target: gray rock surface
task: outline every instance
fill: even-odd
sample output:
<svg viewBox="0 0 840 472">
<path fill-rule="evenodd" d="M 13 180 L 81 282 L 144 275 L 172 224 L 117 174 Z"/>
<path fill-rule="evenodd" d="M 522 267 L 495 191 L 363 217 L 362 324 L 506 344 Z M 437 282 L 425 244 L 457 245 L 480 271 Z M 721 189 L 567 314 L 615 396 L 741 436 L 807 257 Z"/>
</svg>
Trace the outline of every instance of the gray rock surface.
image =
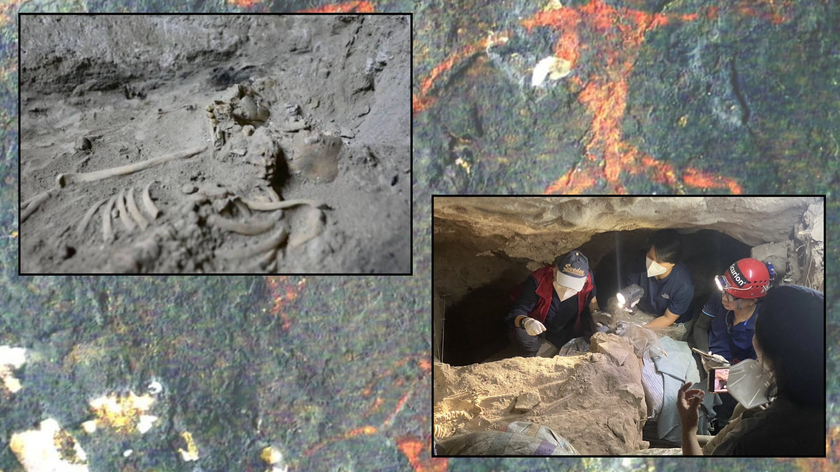
<svg viewBox="0 0 840 472">
<path fill-rule="evenodd" d="M 126 176 L 64 190 L 40 204 L 20 229 L 23 273 L 113 272 L 117 266 L 133 272 L 156 273 L 208 272 L 407 273 L 411 272 L 410 83 L 410 29 L 407 15 L 283 16 L 115 16 L 23 16 L 21 23 L 21 192 L 24 201 L 51 189 L 58 174 L 96 171 L 140 162 L 193 147 L 207 149 L 193 158 L 169 163 Z M 320 202 L 330 207 L 324 232 L 298 249 L 279 247 L 276 256 L 222 262 L 215 252 L 254 245 L 262 239 L 239 238 L 207 227 L 206 219 L 217 212 L 241 221 L 250 216 L 225 202 L 192 202 L 198 221 L 187 221 L 180 210 L 188 200 L 179 189 L 205 181 L 217 183 L 242 200 L 264 201 L 301 199 Z M 148 233 L 115 229 L 116 245 L 129 246 L 147 241 L 155 226 L 171 228 L 172 237 L 158 240 L 158 256 L 113 264 L 113 248 L 96 237 L 100 224 L 98 212 L 81 237 L 70 237 L 67 231 L 93 203 L 132 186 L 142 188 L 153 179 L 152 198 L 162 213 Z M 298 151 L 293 136 L 345 136 L 339 153 L 326 160 L 313 159 L 292 166 Z M 303 221 L 299 207 L 287 209 L 292 240 Z M 73 142 L 85 138 L 93 144 L 84 156 L 74 153 Z M 302 125 L 290 130 L 285 122 L 290 109 Z M 260 212 L 258 218 L 274 218 L 273 214 Z"/>
</svg>

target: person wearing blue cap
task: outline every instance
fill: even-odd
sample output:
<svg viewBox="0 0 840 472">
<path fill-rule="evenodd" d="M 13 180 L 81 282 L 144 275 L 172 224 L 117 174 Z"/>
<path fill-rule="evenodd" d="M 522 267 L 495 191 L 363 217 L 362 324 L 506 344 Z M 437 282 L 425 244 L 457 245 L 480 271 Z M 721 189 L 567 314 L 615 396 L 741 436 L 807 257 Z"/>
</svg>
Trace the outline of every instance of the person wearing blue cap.
<svg viewBox="0 0 840 472">
<path fill-rule="evenodd" d="M 705 394 L 702 390 L 691 389 L 692 383 L 685 384 L 679 391 L 677 405 L 682 427 L 682 446 L 684 455 L 700 455 L 706 453 L 717 455 L 785 457 L 794 456 L 825 457 L 825 299 L 822 293 L 806 287 L 788 285 L 771 289 L 764 298 L 761 315 L 756 319 L 753 345 L 758 359 L 747 359 L 729 368 L 728 391 L 746 410 L 732 418 L 727 426 L 711 442 L 701 449 L 697 438 L 698 410 Z"/>
<path fill-rule="evenodd" d="M 513 306 L 502 322 L 507 326 L 510 339 L 523 357 L 532 357 L 537 355 L 541 342 L 539 335 L 543 333 L 546 339 L 559 348 L 572 338 L 582 334 L 591 327 L 591 322 L 582 321 L 598 309 L 593 273 L 590 269 L 588 259 L 579 250 L 574 250 L 555 259 L 555 263 L 534 271 L 523 284 L 512 293 Z"/>
</svg>

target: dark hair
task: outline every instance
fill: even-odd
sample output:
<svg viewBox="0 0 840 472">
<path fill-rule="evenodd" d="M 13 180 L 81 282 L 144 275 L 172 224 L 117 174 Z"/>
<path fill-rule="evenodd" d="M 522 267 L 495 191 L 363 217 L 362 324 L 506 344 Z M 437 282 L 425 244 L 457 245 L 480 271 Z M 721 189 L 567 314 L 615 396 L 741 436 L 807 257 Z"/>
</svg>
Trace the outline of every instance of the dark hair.
<svg viewBox="0 0 840 472">
<path fill-rule="evenodd" d="M 806 287 L 791 285 L 786 285 L 769 290 L 755 323 L 755 335 L 763 355 L 770 362 L 774 377 L 773 383 L 768 390 L 768 396 L 777 395 L 801 406 L 810 408 L 819 407 L 825 401 L 824 388 L 825 371 L 824 340 L 825 318 L 824 295 Z"/>
<path fill-rule="evenodd" d="M 678 263 L 682 256 L 682 248 L 681 239 L 676 230 L 670 229 L 666 229 L 655 232 L 650 241 L 650 246 L 655 248 L 656 257 L 659 262 Z"/>
</svg>

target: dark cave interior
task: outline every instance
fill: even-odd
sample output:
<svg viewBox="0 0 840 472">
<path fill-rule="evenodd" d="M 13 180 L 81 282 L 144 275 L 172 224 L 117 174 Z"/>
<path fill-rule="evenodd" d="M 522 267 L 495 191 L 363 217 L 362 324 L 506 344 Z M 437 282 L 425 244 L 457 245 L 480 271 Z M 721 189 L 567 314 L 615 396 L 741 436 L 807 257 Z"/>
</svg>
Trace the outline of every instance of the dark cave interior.
<svg viewBox="0 0 840 472">
<path fill-rule="evenodd" d="M 491 282 L 478 285 L 468 284 L 470 290 L 454 304 L 446 307 L 442 341 L 442 361 L 455 366 L 481 362 L 505 349 L 509 343 L 501 321 L 511 306 L 510 291 L 530 273 L 525 259 L 513 259 L 498 251 L 492 252 L 492 257 L 476 255 L 471 241 L 449 241 L 433 246 L 447 257 L 436 257 L 435 275 L 448 271 L 458 271 L 461 264 L 477 264 L 489 273 L 497 274 Z M 721 273 L 732 263 L 739 259 L 750 256 L 751 247 L 719 231 L 701 229 L 682 234 L 683 252 L 682 261 L 692 274 L 695 284 L 693 315 L 698 314 L 714 289 L 713 276 Z M 614 231 L 597 234 L 579 248 L 588 258 L 595 277 L 599 305 L 605 309 L 608 299 L 616 293 L 631 258 L 643 258 L 648 248 L 648 241 L 655 230 L 643 229 L 630 231 Z M 436 289 L 446 293 L 446 287 L 441 287 L 434 283 Z"/>
</svg>

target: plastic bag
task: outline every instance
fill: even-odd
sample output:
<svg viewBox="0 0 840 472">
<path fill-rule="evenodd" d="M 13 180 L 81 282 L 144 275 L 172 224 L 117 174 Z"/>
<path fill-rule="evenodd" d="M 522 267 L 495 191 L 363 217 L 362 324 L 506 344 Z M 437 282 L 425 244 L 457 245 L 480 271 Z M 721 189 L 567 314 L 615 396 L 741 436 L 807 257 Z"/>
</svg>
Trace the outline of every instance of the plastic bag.
<svg viewBox="0 0 840 472">
<path fill-rule="evenodd" d="M 582 337 L 578 337 L 570 340 L 560 348 L 558 356 L 572 356 L 579 355 L 585 353 L 589 351 L 589 343 L 587 338 Z"/>
<path fill-rule="evenodd" d="M 659 357 L 663 355 L 668 356 L 663 348 L 659 340 L 659 336 L 653 331 L 638 324 L 626 322 L 618 322 L 616 329 L 616 333 L 620 336 L 625 337 L 633 346 L 635 354 L 642 360 L 646 355 L 652 358 Z"/>
<path fill-rule="evenodd" d="M 503 431 L 486 431 L 455 436 L 435 443 L 435 452 L 440 455 L 526 455 L 530 456 L 567 455 L 575 455 L 579 454 L 568 441 L 547 427 L 528 422 L 513 422 L 506 426 Z"/>
</svg>

